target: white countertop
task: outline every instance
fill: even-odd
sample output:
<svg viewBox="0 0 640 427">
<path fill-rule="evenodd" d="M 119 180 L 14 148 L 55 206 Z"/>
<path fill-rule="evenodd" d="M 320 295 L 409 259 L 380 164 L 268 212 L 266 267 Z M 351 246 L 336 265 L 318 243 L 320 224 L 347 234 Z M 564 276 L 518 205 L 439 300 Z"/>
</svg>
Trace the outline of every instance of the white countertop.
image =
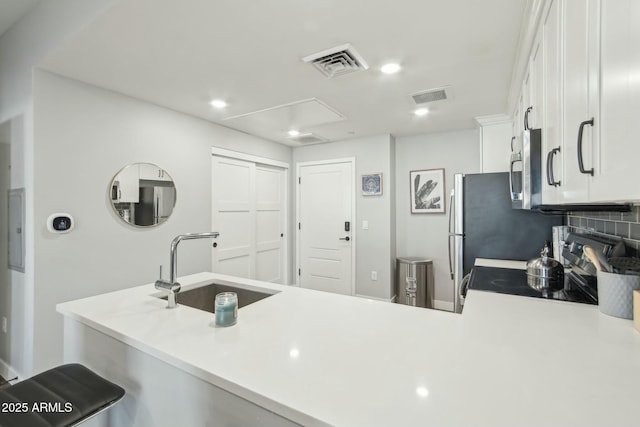
<svg viewBox="0 0 640 427">
<path fill-rule="evenodd" d="M 602 315 L 594 306 L 474 291 L 469 292 L 462 315 L 270 284 L 208 273 L 180 278 L 184 290 L 201 282 L 224 281 L 281 291 L 275 295 L 240 309 L 238 324 L 228 328 L 210 327 L 214 315 L 184 306 L 169 311 L 165 301 L 150 296 L 159 294 L 152 284 L 57 305 L 59 312 L 276 413 L 305 425 L 329 425 L 355 427 L 452 426 L 638 426 L 636 405 L 640 398 L 640 336 L 630 321 Z"/>
</svg>

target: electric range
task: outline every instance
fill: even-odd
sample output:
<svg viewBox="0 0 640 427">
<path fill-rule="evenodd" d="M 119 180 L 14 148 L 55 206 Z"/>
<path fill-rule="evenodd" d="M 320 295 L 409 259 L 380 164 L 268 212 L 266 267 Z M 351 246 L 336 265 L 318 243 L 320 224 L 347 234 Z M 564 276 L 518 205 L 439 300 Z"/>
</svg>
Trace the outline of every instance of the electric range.
<svg viewBox="0 0 640 427">
<path fill-rule="evenodd" d="M 573 285 L 568 275 L 565 275 L 565 289 L 552 293 L 545 293 L 537 291 L 528 285 L 526 271 L 521 269 L 501 268 L 495 267 L 475 266 L 472 270 L 468 289 L 524 296 L 590 304 L 597 304 L 597 300 Z"/>
<path fill-rule="evenodd" d="M 570 233 L 562 244 L 562 257 L 566 264 L 564 289 L 553 293 L 537 291 L 528 285 L 526 270 L 521 268 L 504 268 L 497 266 L 499 262 L 489 266 L 477 265 L 472 269 L 469 279 L 468 289 L 556 300 L 590 304 L 598 304 L 597 289 L 596 269 L 583 252 L 583 246 L 588 245 L 603 253 L 607 258 L 624 255 L 625 247 L 621 239 L 586 234 Z"/>
</svg>

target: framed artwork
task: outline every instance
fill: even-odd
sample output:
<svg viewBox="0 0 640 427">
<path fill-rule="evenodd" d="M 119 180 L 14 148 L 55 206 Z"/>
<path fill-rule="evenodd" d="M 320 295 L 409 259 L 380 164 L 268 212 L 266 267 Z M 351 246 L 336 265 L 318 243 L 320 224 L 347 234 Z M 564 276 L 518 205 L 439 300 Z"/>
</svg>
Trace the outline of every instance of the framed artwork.
<svg viewBox="0 0 640 427">
<path fill-rule="evenodd" d="M 436 169 L 410 171 L 410 193 L 411 213 L 445 213 L 445 183 L 444 168 Z"/>
<path fill-rule="evenodd" d="M 382 195 L 382 173 L 377 173 L 371 174 L 362 175 L 362 196 L 377 196 Z"/>
</svg>

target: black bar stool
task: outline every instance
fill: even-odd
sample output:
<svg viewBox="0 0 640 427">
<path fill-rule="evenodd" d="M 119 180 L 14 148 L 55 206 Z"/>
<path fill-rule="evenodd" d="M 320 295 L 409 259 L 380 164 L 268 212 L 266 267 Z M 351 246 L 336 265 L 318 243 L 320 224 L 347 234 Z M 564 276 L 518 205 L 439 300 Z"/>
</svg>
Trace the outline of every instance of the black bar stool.
<svg viewBox="0 0 640 427">
<path fill-rule="evenodd" d="M 57 367 L 34 376 L 0 391 L 0 427 L 68 427 L 77 425 L 115 404 L 125 396 L 125 390 L 99 376 L 92 371 L 80 364 L 68 364 Z"/>
</svg>

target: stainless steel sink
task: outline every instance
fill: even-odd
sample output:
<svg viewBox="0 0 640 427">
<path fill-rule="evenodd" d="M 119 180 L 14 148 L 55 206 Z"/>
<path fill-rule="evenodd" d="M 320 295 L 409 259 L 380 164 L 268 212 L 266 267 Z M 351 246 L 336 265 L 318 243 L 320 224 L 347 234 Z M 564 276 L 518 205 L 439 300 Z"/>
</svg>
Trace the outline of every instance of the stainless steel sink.
<svg viewBox="0 0 640 427">
<path fill-rule="evenodd" d="M 215 312 L 214 305 L 215 297 L 218 293 L 227 292 L 236 292 L 238 299 L 238 307 L 241 308 L 248 305 L 273 295 L 278 292 L 271 293 L 253 290 L 224 284 L 212 283 L 183 291 L 177 292 L 177 301 L 179 305 L 183 305 L 213 313 Z M 161 299 L 167 300 L 166 294 Z"/>
</svg>

